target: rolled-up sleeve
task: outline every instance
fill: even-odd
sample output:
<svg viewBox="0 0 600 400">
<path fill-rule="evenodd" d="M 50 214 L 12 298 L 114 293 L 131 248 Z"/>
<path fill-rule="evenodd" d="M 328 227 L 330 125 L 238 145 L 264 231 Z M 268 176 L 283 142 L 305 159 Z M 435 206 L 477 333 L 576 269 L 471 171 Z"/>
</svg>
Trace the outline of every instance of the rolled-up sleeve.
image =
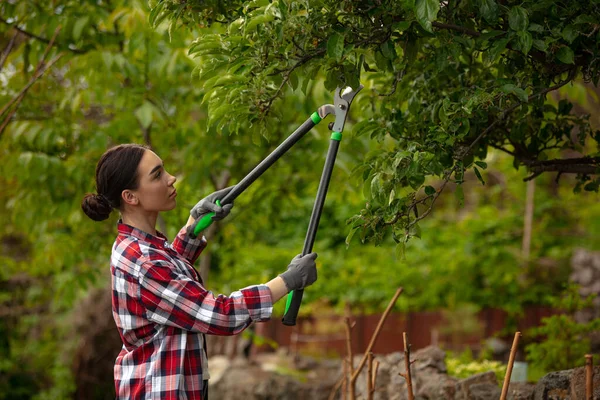
<svg viewBox="0 0 600 400">
<path fill-rule="evenodd" d="M 239 333 L 249 326 L 252 322 L 268 320 L 271 316 L 273 307 L 271 293 L 268 287 L 264 285 L 251 286 L 232 293 L 228 296 L 220 295 L 216 296 L 211 292 L 205 289 L 200 283 L 174 271 L 168 263 L 154 262 L 144 265 L 144 273 L 140 275 L 140 298 L 146 310 L 147 318 L 156 323 L 173 326 L 190 331 L 216 335 L 233 335 Z"/>
</svg>

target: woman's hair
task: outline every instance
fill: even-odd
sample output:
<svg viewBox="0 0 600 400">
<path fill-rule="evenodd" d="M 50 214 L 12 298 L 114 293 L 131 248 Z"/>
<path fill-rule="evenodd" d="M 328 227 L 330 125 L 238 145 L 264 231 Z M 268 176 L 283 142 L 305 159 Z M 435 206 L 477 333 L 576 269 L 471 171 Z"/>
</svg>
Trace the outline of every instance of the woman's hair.
<svg viewBox="0 0 600 400">
<path fill-rule="evenodd" d="M 137 169 L 144 153 L 149 148 L 143 145 L 133 144 L 123 144 L 111 148 L 102 155 L 96 167 L 96 173 L 95 177 L 97 194 L 86 194 L 82 201 L 81 206 L 86 215 L 93 220 L 98 221 L 104 220 L 108 218 L 113 208 L 120 208 L 121 202 L 121 194 L 123 190 L 133 190 L 137 189 L 139 183 Z"/>
</svg>

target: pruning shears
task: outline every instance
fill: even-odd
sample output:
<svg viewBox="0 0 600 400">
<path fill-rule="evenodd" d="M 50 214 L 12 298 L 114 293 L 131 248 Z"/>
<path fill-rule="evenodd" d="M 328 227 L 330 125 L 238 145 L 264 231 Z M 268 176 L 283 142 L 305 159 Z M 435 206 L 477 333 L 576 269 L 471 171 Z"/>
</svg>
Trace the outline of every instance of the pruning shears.
<svg viewBox="0 0 600 400">
<path fill-rule="evenodd" d="M 230 204 L 297 142 L 324 118 L 331 114 L 335 115 L 335 121 L 329 124 L 329 128 L 332 132 L 328 152 L 326 157 L 303 248 L 302 255 L 307 255 L 312 251 L 322 211 L 324 204 L 344 127 L 352 101 L 356 95 L 364 86 L 360 85 L 356 90 L 349 87 L 336 89 L 334 97 L 334 104 L 326 104 L 320 107 L 299 127 L 249 173 L 217 204 L 222 205 Z M 282 321 L 284 325 L 292 326 L 296 325 L 296 321 L 303 295 L 303 290 L 295 290 L 288 293 L 284 316 Z M 189 226 L 187 232 L 189 236 L 195 238 L 212 223 L 213 212 L 200 217 L 194 224 Z"/>
</svg>

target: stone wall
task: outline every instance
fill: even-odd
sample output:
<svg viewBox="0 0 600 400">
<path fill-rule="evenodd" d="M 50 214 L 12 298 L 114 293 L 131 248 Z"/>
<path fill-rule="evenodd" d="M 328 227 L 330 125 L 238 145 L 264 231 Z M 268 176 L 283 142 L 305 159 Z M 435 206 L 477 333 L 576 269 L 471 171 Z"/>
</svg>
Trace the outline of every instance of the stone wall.
<svg viewBox="0 0 600 400">
<path fill-rule="evenodd" d="M 210 397 L 225 400 L 262 400 L 273 399 L 300 400 L 308 399 L 327 400 L 341 375 L 340 360 L 328 360 L 320 361 L 305 357 L 294 357 L 281 353 L 258 354 L 253 362 L 240 358 L 232 360 L 226 357 L 212 357 L 210 361 Z M 499 399 L 502 382 L 498 381 L 493 371 L 486 372 L 463 379 L 459 379 L 447 375 L 444 350 L 431 346 L 415 352 L 410 356 L 414 361 L 411 370 L 415 398 L 421 400 L 480 400 Z M 536 384 L 520 383 L 511 383 L 507 399 L 518 400 L 577 400 L 585 398 L 585 368 L 549 373 Z M 398 374 L 404 371 L 404 353 L 396 352 L 385 355 L 375 355 L 379 364 L 374 395 L 374 400 L 404 400 L 408 398 L 405 379 Z M 356 399 L 366 399 L 366 366 L 358 377 L 356 385 Z M 600 367 L 594 367 L 594 399 L 600 399 Z M 362 356 L 357 354 L 354 365 L 358 365 Z M 339 390 L 334 398 L 341 399 Z"/>
</svg>

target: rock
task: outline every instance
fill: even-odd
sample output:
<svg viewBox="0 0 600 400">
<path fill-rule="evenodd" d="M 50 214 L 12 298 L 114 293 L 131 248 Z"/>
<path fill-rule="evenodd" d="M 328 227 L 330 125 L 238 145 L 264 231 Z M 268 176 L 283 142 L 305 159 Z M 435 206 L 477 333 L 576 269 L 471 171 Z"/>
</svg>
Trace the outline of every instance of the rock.
<svg viewBox="0 0 600 400">
<path fill-rule="evenodd" d="M 438 374 L 437 376 L 431 375 L 428 377 L 419 376 L 417 383 L 416 391 L 413 392 L 416 397 L 425 399 L 448 400 L 455 400 L 456 386 L 458 379 L 452 377 L 444 374 Z"/>
<path fill-rule="evenodd" d="M 570 391 L 571 399 L 585 399 L 586 378 L 585 371 L 585 367 L 581 367 L 572 370 L 570 381 Z M 600 366 L 595 366 L 593 374 L 593 399 L 600 399 Z"/>
<path fill-rule="evenodd" d="M 469 388 L 470 393 L 466 399 L 471 400 L 487 400 L 500 398 L 501 394 L 501 389 L 496 385 L 492 385 L 488 383 L 480 383 L 478 384 L 474 384 Z"/>
<path fill-rule="evenodd" d="M 485 397 L 486 399 L 499 398 L 500 392 L 495 397 L 496 389 L 499 389 L 498 382 L 495 374 L 492 370 L 487 372 L 481 373 L 459 381 L 455 387 L 456 393 L 455 400 L 479 400 L 483 394 L 490 396 L 495 395 L 491 397 Z"/>
<path fill-rule="evenodd" d="M 573 272 L 571 276 L 572 281 L 581 285 L 584 286 L 591 284 L 593 279 L 594 272 L 592 268 L 590 267 L 585 267 L 587 268 L 582 268 Z"/>
<path fill-rule="evenodd" d="M 511 382 L 509 388 L 507 395 L 508 400 L 533 400 L 534 396 L 535 384 L 522 382 Z"/>
<path fill-rule="evenodd" d="M 570 395 L 570 381 L 572 373 L 572 370 L 562 371 L 552 372 L 546 375 L 537 382 L 534 392 L 534 400 L 571 400 Z"/>
<path fill-rule="evenodd" d="M 434 346 L 429 346 L 415 352 L 411 355 L 411 359 L 416 360 L 415 365 L 415 369 L 420 370 L 427 368 L 432 368 L 439 372 L 446 372 L 445 353 L 442 349 Z"/>
</svg>

